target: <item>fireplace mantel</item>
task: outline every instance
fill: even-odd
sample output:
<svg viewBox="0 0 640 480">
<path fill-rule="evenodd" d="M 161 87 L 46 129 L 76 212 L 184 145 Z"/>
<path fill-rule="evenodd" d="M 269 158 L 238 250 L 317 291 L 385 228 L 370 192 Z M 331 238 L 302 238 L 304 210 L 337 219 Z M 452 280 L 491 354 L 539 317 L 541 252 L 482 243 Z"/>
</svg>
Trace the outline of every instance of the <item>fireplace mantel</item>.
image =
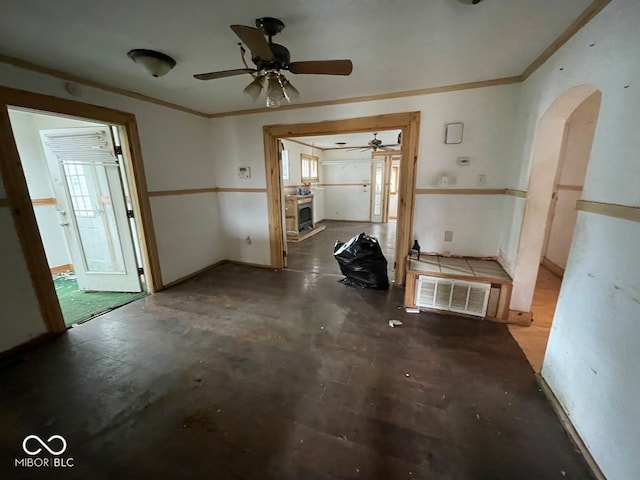
<svg viewBox="0 0 640 480">
<path fill-rule="evenodd" d="M 285 210 L 287 237 L 298 237 L 301 233 L 303 234 L 313 229 L 313 194 L 307 195 L 285 195 Z"/>
</svg>

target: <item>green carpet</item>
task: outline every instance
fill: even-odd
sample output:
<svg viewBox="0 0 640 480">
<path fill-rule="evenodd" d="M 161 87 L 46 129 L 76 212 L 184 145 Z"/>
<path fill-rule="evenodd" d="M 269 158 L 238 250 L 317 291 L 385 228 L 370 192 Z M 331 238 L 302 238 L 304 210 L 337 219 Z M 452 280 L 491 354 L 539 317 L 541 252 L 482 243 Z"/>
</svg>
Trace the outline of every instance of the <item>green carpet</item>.
<svg viewBox="0 0 640 480">
<path fill-rule="evenodd" d="M 54 278 L 54 283 L 56 291 L 61 307 L 65 323 L 68 326 L 84 321 L 98 314 L 106 312 L 146 296 L 146 292 L 135 293 L 113 292 L 88 292 L 79 290 L 76 279 L 73 277 L 62 275 Z"/>
</svg>

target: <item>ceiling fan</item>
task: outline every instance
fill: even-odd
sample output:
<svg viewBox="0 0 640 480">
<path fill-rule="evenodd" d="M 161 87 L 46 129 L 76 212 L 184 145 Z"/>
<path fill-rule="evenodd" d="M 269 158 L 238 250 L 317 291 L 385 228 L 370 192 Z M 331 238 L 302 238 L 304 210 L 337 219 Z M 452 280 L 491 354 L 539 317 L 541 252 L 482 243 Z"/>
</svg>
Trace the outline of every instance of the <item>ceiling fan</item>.
<svg viewBox="0 0 640 480">
<path fill-rule="evenodd" d="M 255 101 L 259 98 L 265 79 L 267 83 L 267 107 L 278 107 L 283 100 L 289 103 L 299 97 L 299 93 L 280 71 L 287 70 L 294 74 L 350 75 L 353 68 L 351 60 L 330 60 L 291 62 L 289 50 L 281 44 L 273 43 L 272 38 L 284 28 L 284 23 L 280 19 L 269 17 L 264 17 L 254 20 L 257 28 L 241 25 L 230 25 L 231 29 L 250 50 L 252 61 L 256 68 L 249 68 L 244 57 L 245 49 L 240 45 L 244 68 L 198 74 L 193 76 L 198 80 L 208 80 L 238 75 L 246 73 L 251 74 L 254 79 L 243 91 Z"/>
<path fill-rule="evenodd" d="M 360 150 L 365 151 L 371 149 L 374 153 L 378 150 L 388 151 L 392 151 L 396 149 L 390 147 L 395 147 L 400 145 L 400 143 L 385 145 L 384 146 L 382 140 L 377 139 L 377 132 L 373 134 L 374 138 L 368 142 L 368 146 Z M 358 147 L 350 150 L 356 150 L 362 147 Z M 400 141 L 400 136 L 398 138 Z"/>
</svg>

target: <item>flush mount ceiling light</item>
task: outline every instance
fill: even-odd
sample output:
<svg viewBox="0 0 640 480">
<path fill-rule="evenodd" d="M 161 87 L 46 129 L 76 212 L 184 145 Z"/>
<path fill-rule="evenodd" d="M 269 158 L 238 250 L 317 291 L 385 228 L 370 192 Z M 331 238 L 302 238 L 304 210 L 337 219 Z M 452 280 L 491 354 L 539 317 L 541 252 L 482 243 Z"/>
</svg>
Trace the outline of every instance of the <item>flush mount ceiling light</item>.
<svg viewBox="0 0 640 480">
<path fill-rule="evenodd" d="M 461 3 L 467 5 L 476 5 L 482 2 L 484 0 L 457 0 Z"/>
<path fill-rule="evenodd" d="M 126 54 L 135 62 L 142 65 L 153 77 L 159 77 L 168 73 L 176 65 L 176 61 L 172 57 L 157 51 L 145 49 L 133 49 Z"/>
<path fill-rule="evenodd" d="M 266 107 L 274 108 L 280 106 L 283 102 L 290 103 L 299 97 L 300 93 L 280 71 L 287 70 L 293 74 L 350 75 L 353 68 L 352 62 L 348 60 L 331 60 L 291 62 L 289 50 L 282 45 L 273 43 L 272 37 L 280 32 L 285 26 L 281 20 L 270 17 L 263 17 L 255 20 L 256 28 L 242 25 L 230 25 L 233 31 L 248 48 L 251 53 L 251 59 L 256 68 L 249 68 L 244 56 L 246 52 L 244 48 L 240 43 L 241 58 L 245 68 L 204 73 L 194 75 L 195 79 L 206 80 L 222 78 L 248 73 L 253 77 L 253 81 L 244 89 L 244 93 L 255 101 L 259 98 L 262 89 L 266 87 Z"/>
</svg>

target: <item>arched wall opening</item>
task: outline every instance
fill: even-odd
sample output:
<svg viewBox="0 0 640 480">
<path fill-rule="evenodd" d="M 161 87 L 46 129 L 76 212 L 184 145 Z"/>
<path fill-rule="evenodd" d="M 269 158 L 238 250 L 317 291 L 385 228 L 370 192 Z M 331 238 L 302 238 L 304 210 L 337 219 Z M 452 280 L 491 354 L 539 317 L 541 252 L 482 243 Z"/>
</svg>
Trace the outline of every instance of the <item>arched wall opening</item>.
<svg viewBox="0 0 640 480">
<path fill-rule="evenodd" d="M 591 85 L 581 85 L 572 88 L 559 97 L 547 110 L 538 122 L 532 148 L 530 177 L 514 274 L 513 289 L 510 307 L 514 315 L 530 315 L 532 301 L 547 232 L 549 215 L 555 186 L 559 177 L 561 164 L 568 138 L 568 121 L 577 111 L 593 117 L 578 119 L 582 122 L 597 121 L 601 97 L 601 92 Z M 593 138 L 593 130 L 590 135 L 581 137 L 580 142 L 588 142 L 589 151 Z M 587 101 L 595 103 L 595 108 L 579 109 Z"/>
</svg>

